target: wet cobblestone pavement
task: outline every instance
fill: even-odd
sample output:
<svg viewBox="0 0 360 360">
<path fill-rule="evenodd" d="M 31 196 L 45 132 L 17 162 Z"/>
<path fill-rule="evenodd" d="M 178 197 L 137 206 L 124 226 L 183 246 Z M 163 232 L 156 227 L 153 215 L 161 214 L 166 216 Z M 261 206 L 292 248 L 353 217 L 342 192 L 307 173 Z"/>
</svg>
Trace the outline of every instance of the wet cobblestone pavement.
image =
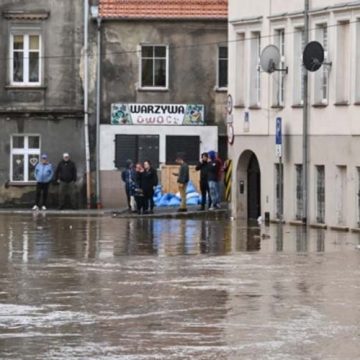
<svg viewBox="0 0 360 360">
<path fill-rule="evenodd" d="M 299 227 L 249 227 L 240 222 L 209 219 L 163 219 L 53 216 L 25 215 L 0 215 L 0 359 L 257 359 L 360 359 L 360 238 L 358 234 L 321 230 L 309 230 L 305 233 Z"/>
</svg>

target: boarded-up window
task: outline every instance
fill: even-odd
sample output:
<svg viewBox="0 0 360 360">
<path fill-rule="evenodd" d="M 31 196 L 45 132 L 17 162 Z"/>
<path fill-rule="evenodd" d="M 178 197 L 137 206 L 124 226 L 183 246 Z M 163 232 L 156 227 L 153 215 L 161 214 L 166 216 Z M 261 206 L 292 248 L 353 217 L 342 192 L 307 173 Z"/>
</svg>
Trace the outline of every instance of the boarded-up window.
<svg viewBox="0 0 360 360">
<path fill-rule="evenodd" d="M 154 168 L 158 168 L 159 164 L 159 135 L 115 135 L 115 164 L 116 168 L 122 168 L 126 166 L 126 162 L 129 158 L 134 162 L 142 162 L 148 159 L 152 164 Z"/>
<path fill-rule="evenodd" d="M 180 154 L 184 155 L 185 161 L 190 165 L 195 165 L 199 161 L 200 155 L 200 136 L 166 136 L 166 164 L 175 164 L 176 157 Z"/>
</svg>

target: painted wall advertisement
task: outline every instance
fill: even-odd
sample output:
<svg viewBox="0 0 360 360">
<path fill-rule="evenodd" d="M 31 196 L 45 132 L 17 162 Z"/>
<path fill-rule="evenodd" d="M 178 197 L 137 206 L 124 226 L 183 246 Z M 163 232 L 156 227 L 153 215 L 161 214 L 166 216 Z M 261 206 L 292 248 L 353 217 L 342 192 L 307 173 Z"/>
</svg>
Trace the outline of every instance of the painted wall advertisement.
<svg viewBox="0 0 360 360">
<path fill-rule="evenodd" d="M 204 125 L 204 105 L 194 104 L 148 104 L 116 103 L 111 105 L 111 124 L 114 125 L 184 125 L 188 126 L 197 125 Z"/>
</svg>

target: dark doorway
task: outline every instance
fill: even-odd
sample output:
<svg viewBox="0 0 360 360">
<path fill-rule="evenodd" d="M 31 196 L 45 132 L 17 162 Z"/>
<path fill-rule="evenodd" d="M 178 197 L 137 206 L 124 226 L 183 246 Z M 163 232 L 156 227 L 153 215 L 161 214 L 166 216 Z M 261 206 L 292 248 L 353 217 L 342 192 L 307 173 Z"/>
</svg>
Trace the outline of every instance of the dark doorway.
<svg viewBox="0 0 360 360">
<path fill-rule="evenodd" d="M 261 177 L 259 165 L 256 157 L 253 153 L 250 158 L 247 172 L 248 176 L 247 175 L 248 185 L 248 219 L 251 220 L 256 219 L 260 216 L 261 212 Z"/>
</svg>

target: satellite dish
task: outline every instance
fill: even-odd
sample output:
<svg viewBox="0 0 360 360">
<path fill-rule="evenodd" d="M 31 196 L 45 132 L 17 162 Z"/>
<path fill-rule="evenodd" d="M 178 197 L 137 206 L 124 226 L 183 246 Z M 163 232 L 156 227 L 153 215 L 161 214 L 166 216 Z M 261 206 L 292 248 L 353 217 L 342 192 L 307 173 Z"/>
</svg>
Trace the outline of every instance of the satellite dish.
<svg viewBox="0 0 360 360">
<path fill-rule="evenodd" d="M 280 52 L 278 48 L 274 45 L 267 45 L 262 51 L 260 58 L 260 65 L 264 72 L 271 73 L 278 69 L 277 68 L 280 62 Z"/>
<path fill-rule="evenodd" d="M 323 47 L 320 43 L 316 41 L 312 41 L 307 44 L 303 52 L 303 63 L 305 67 L 308 71 L 314 72 L 318 70 L 322 65 L 324 62 L 324 51 Z"/>
</svg>

